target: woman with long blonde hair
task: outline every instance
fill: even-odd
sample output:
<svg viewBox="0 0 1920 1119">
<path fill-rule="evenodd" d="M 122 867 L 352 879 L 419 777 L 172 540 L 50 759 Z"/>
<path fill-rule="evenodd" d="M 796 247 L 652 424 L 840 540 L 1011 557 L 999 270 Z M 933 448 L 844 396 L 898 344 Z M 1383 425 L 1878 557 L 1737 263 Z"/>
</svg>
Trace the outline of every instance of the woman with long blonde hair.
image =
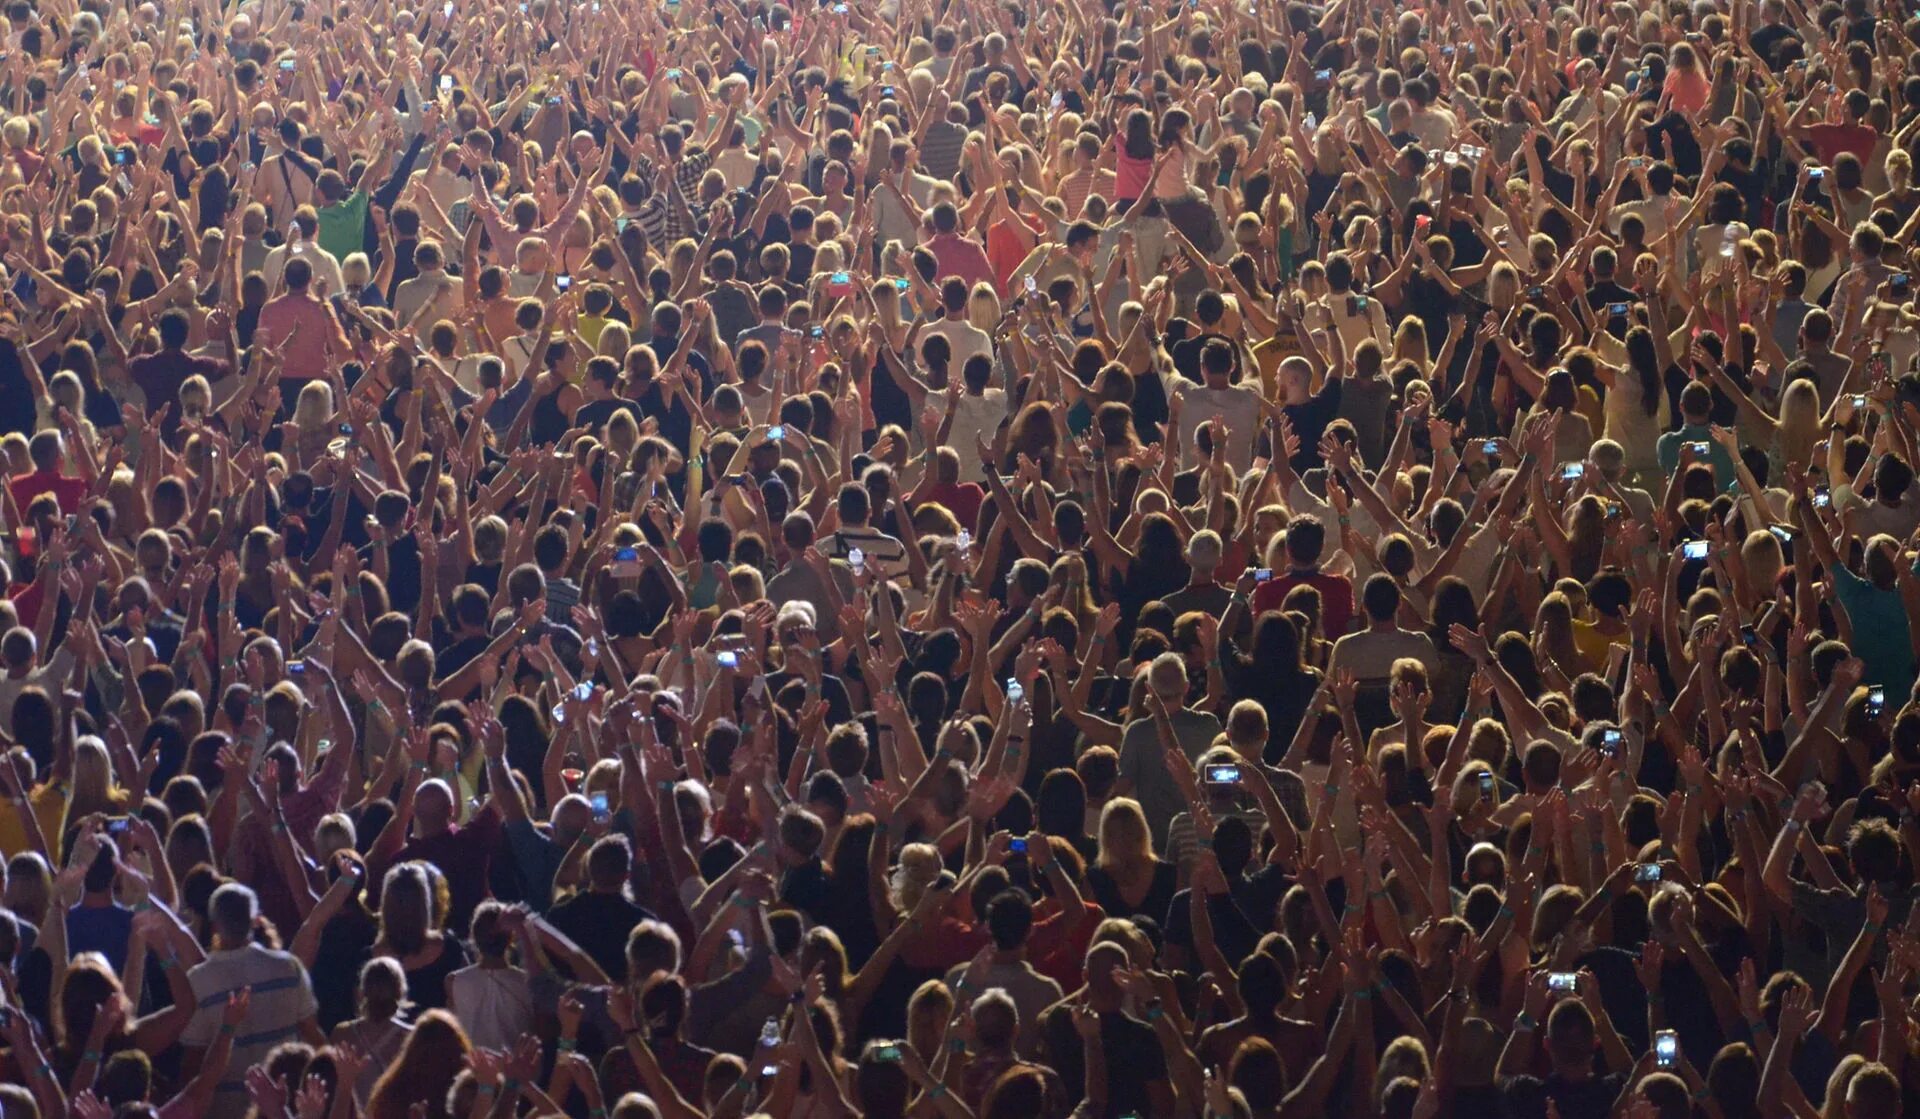
<svg viewBox="0 0 1920 1119">
<path fill-rule="evenodd" d="M 1771 477 L 1782 477 L 1788 461 L 1812 462 L 1812 451 L 1823 425 L 1817 389 L 1811 381 L 1800 379 L 1788 385 L 1781 395 L 1779 416 L 1771 414 L 1728 374 L 1719 361 L 1707 361 L 1707 369 L 1716 386 L 1735 403 L 1738 413 L 1737 429 L 1743 441 L 1766 449 Z M 1837 399 L 1829 404 L 1829 415 L 1838 403 Z"/>
<path fill-rule="evenodd" d="M 1429 341 L 1423 320 L 1413 315 L 1406 315 L 1394 331 L 1389 365 L 1402 361 L 1413 361 L 1421 367 L 1423 379 L 1432 372 L 1432 363 Z"/>
<path fill-rule="evenodd" d="M 1125 795 L 1108 801 L 1100 813 L 1097 862 L 1086 871 L 1086 881 L 1094 899 L 1111 919 L 1141 914 L 1162 920 L 1178 887 L 1178 877 L 1174 864 L 1160 860 L 1153 852 L 1153 837 L 1140 803 Z"/>
<path fill-rule="evenodd" d="M 1544 597 L 1537 608 L 1531 644 L 1543 672 L 1543 683 L 1551 682 L 1557 690 L 1566 690 L 1570 682 L 1580 674 L 1580 658 L 1574 641 L 1572 604 L 1564 594 L 1555 590 Z"/>
<path fill-rule="evenodd" d="M 73 770 L 63 834 L 71 833 L 86 816 L 96 814 L 114 815 L 124 813 L 132 799 L 129 793 L 115 785 L 108 753 L 100 739 L 88 735 L 76 741 L 73 753 Z"/>
</svg>

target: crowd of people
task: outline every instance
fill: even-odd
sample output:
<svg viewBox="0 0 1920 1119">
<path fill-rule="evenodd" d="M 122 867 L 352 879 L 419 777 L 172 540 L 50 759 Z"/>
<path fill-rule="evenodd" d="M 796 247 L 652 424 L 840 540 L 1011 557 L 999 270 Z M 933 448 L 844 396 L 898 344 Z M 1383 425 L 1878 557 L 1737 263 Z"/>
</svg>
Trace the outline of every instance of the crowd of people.
<svg viewBox="0 0 1920 1119">
<path fill-rule="evenodd" d="M 1406 8 L 1356 0 L 846 0 L 359 0 L 6 0 L 0 70 L 0 882 L 0 1119 L 1111 1119 L 1882 1118 L 1920 1114 L 1920 308 L 1920 8 L 1895 0 L 1431 0 Z"/>
</svg>

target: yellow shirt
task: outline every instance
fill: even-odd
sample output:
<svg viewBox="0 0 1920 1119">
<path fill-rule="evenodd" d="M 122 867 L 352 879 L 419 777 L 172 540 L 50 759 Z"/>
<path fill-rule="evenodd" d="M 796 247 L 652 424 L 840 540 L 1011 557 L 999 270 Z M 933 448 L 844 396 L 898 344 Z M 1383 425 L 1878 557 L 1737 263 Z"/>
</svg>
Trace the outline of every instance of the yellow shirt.
<svg viewBox="0 0 1920 1119">
<path fill-rule="evenodd" d="M 1596 624 L 1576 619 L 1573 623 L 1573 642 L 1584 668 L 1597 674 L 1606 672 L 1610 648 L 1616 645 L 1628 648 L 1631 636 L 1625 630 L 1617 635 L 1609 635 L 1601 631 Z"/>
<path fill-rule="evenodd" d="M 68 791 L 64 783 L 50 782 L 33 790 L 28 799 L 46 842 L 51 846 L 56 860 L 61 854 L 61 834 L 69 798 Z M 0 801 L 0 854 L 9 858 L 31 848 L 29 836 L 18 805 L 10 800 Z"/>
<path fill-rule="evenodd" d="M 1279 399 L 1277 373 L 1279 365 L 1288 357 L 1301 355 L 1304 351 L 1292 330 L 1283 327 L 1277 334 L 1254 345 L 1252 351 L 1257 368 L 1263 395 L 1270 400 Z"/>
</svg>

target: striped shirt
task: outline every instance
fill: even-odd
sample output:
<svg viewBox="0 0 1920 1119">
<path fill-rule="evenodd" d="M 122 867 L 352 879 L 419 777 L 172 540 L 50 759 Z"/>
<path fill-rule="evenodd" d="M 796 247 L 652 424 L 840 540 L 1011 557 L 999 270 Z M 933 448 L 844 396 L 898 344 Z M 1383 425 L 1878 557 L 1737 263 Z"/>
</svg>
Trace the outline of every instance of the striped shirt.
<svg viewBox="0 0 1920 1119">
<path fill-rule="evenodd" d="M 963 125 L 944 120 L 935 122 L 928 127 L 920 146 L 920 163 L 929 175 L 937 179 L 951 180 L 957 172 L 969 130 Z"/>
<path fill-rule="evenodd" d="M 227 1075 L 219 1082 L 206 1113 L 207 1119 L 242 1119 L 250 1105 L 243 1078 L 247 1069 L 262 1062 L 275 1046 L 298 1037 L 301 1023 L 314 1020 L 318 1005 L 306 970 L 293 955 L 251 944 L 239 949 L 211 952 L 205 961 L 187 972 L 197 1007 L 181 1039 L 185 1046 L 203 1049 L 211 1046 L 221 1027 L 228 995 L 244 987 L 252 991 L 248 1014 L 235 1037 Z"/>
</svg>

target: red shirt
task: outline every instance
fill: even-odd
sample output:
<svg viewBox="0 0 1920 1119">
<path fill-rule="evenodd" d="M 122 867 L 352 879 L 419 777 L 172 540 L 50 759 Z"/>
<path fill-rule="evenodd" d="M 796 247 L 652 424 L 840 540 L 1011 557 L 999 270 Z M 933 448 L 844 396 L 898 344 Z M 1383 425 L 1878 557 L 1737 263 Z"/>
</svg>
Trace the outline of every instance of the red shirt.
<svg viewBox="0 0 1920 1119">
<path fill-rule="evenodd" d="M 1065 912 L 1058 901 L 1047 897 L 1035 908 L 1035 918 L 1028 940 L 1028 961 L 1036 971 L 1059 983 L 1063 991 L 1077 990 L 1083 985 L 1085 954 L 1104 915 L 1104 911 L 1091 901 L 1083 901 L 1086 915 L 1071 936 L 1066 935 Z"/>
<path fill-rule="evenodd" d="M 971 529 L 977 522 L 979 512 L 985 498 L 985 493 L 978 484 L 969 482 L 960 484 L 938 483 L 929 485 L 925 492 L 926 500 L 940 504 L 953 514 L 962 526 Z"/>
<path fill-rule="evenodd" d="M 950 276 L 956 276 L 966 283 L 969 289 L 981 282 L 986 282 L 1003 295 L 994 272 L 992 264 L 980 243 L 956 234 L 940 234 L 931 239 L 925 244 L 936 260 L 936 281 L 943 281 Z"/>
<path fill-rule="evenodd" d="M 1305 585 L 1315 587 L 1321 594 L 1321 634 L 1330 642 L 1348 633 L 1354 613 L 1353 585 L 1345 577 L 1326 574 L 1317 570 L 1288 572 L 1258 586 L 1252 597 L 1251 607 L 1255 615 L 1271 610 L 1278 610 L 1289 592 L 1296 586 Z"/>
<path fill-rule="evenodd" d="M 467 928 L 474 909 L 490 895 L 489 878 L 490 861 L 502 833 L 501 820 L 497 809 L 490 805 L 463 826 L 456 825 L 434 837 L 412 837 L 388 862 L 375 868 L 383 876 L 388 866 L 415 860 L 432 863 L 440 869 L 447 882 L 450 904 L 446 925 L 450 929 Z"/>
<path fill-rule="evenodd" d="M 10 484 L 13 498 L 21 515 L 26 517 L 30 501 L 44 493 L 54 493 L 62 515 L 74 515 L 87 491 L 87 484 L 79 478 L 70 478 L 53 471 L 36 471 L 12 479 Z"/>
<path fill-rule="evenodd" d="M 1879 135 L 1876 130 L 1859 123 L 1846 124 L 1825 123 L 1809 126 L 1806 130 L 1809 142 L 1824 163 L 1830 166 L 1841 152 L 1851 152 L 1864 163 L 1870 158 Z"/>
</svg>

